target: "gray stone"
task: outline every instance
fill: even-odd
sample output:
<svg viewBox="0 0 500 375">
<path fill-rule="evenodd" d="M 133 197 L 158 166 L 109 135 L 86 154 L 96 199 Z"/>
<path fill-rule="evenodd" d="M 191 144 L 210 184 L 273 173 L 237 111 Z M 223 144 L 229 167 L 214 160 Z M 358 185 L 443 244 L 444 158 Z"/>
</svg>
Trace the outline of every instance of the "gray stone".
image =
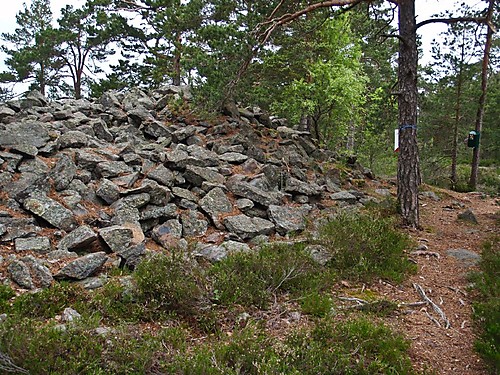
<svg viewBox="0 0 500 375">
<path fill-rule="evenodd" d="M 11 151 L 15 153 L 18 153 L 28 157 L 33 158 L 38 154 L 38 150 L 35 146 L 24 143 L 19 143 L 21 144 L 12 145 L 11 147 Z"/>
<path fill-rule="evenodd" d="M 228 231 L 235 234 L 243 239 L 250 239 L 258 235 L 265 234 L 269 234 L 273 232 L 274 228 L 274 224 L 267 220 L 255 217 L 253 218 L 242 214 L 240 215 L 232 216 L 224 218 L 224 223 Z"/>
<path fill-rule="evenodd" d="M 420 192 L 419 195 L 422 198 L 426 198 L 437 202 L 441 200 L 441 199 L 435 192 L 431 191 L 427 191 L 423 192 Z"/>
<path fill-rule="evenodd" d="M 481 259 L 480 255 L 472 251 L 465 249 L 450 249 L 446 251 L 447 255 L 456 259 L 461 262 L 464 266 L 473 266 L 477 264 L 480 260 Z"/>
<path fill-rule="evenodd" d="M 81 148 L 86 146 L 89 142 L 89 136 L 84 133 L 80 131 L 68 131 L 60 136 L 58 140 L 58 145 L 60 149 L 69 148 Z"/>
<path fill-rule="evenodd" d="M 309 253 L 312 259 L 317 263 L 323 266 L 327 264 L 332 258 L 333 260 L 333 256 L 324 246 L 320 245 L 308 245 L 304 250 Z"/>
<path fill-rule="evenodd" d="M 10 146 L 20 144 L 27 144 L 39 148 L 44 147 L 50 138 L 47 130 L 44 124 L 39 122 L 27 121 L 29 122 L 15 122 L 7 125 L 5 130 L 0 130 L 0 146 Z"/>
<path fill-rule="evenodd" d="M 104 252 L 98 252 L 86 255 L 76 259 L 65 266 L 55 275 L 56 278 L 63 279 L 74 279 L 81 280 L 91 275 L 95 272 L 105 263 L 108 258 Z"/>
<path fill-rule="evenodd" d="M 164 206 L 160 206 L 148 205 L 140 214 L 140 220 L 161 219 L 170 219 L 178 217 L 177 206 L 174 204 L 168 204 Z"/>
<path fill-rule="evenodd" d="M 162 165 L 160 165 L 148 173 L 147 176 L 149 178 L 156 181 L 161 184 L 168 187 L 172 187 L 174 183 L 175 179 L 175 177 L 172 171 Z"/>
<path fill-rule="evenodd" d="M 246 182 L 240 180 L 237 178 L 233 177 L 228 180 L 227 185 L 228 189 L 234 194 L 241 197 L 249 199 L 266 207 L 272 205 L 276 205 L 280 203 L 277 193 L 273 192 L 269 192 L 254 186 Z"/>
<path fill-rule="evenodd" d="M 197 257 L 203 258 L 213 263 L 221 261 L 227 257 L 227 250 L 221 246 L 206 244 L 199 244 L 195 250 L 193 255 Z"/>
<path fill-rule="evenodd" d="M 122 161 L 105 161 L 97 164 L 96 168 L 96 172 L 102 177 L 106 178 L 115 177 L 119 176 L 123 174 L 128 174 L 133 172 L 132 168 Z"/>
<path fill-rule="evenodd" d="M 75 177 L 77 172 L 77 168 L 71 157 L 65 154 L 60 154 L 57 162 L 51 171 L 50 176 L 54 182 L 54 186 L 57 191 L 60 191 L 68 188 L 71 182 Z"/>
<path fill-rule="evenodd" d="M 135 108 L 128 111 L 127 114 L 130 119 L 137 125 L 139 125 L 145 122 L 150 122 L 155 121 L 154 117 L 152 115 L 147 109 L 140 105 Z"/>
<path fill-rule="evenodd" d="M 245 198 L 241 198 L 241 199 L 236 200 L 236 205 L 240 210 L 245 211 L 253 208 L 254 206 L 254 202 L 249 199 Z"/>
<path fill-rule="evenodd" d="M 245 243 L 229 240 L 224 242 L 219 246 L 222 248 L 229 254 L 241 252 L 250 252 L 251 248 Z"/>
<path fill-rule="evenodd" d="M 341 191 L 330 195 L 330 199 L 337 201 L 343 201 L 351 203 L 355 203 L 357 200 L 356 196 L 347 191 Z"/>
<path fill-rule="evenodd" d="M 92 152 L 81 150 L 77 150 L 75 154 L 75 159 L 76 163 L 80 168 L 85 169 L 92 172 L 96 167 L 100 163 L 106 162 L 108 160 L 103 157 Z"/>
<path fill-rule="evenodd" d="M 7 268 L 11 279 L 17 284 L 21 287 L 27 289 L 34 289 L 35 287 L 33 280 L 31 276 L 29 267 L 23 262 L 19 260 L 14 260 Z"/>
<path fill-rule="evenodd" d="M 47 254 L 47 259 L 50 261 L 57 261 L 63 259 L 71 258 L 75 258 L 79 255 L 75 252 L 70 252 L 66 250 L 54 250 Z"/>
<path fill-rule="evenodd" d="M 43 254 L 47 253 L 51 251 L 51 246 L 50 241 L 48 237 L 35 237 L 31 238 L 19 238 L 15 239 L 15 251 L 33 251 L 38 253 Z"/>
<path fill-rule="evenodd" d="M 0 224 L 0 236 L 4 235 L 7 231 L 7 227 L 3 224 Z"/>
<path fill-rule="evenodd" d="M 100 198 L 104 200 L 108 204 L 112 204 L 120 198 L 120 190 L 116 184 L 111 181 L 107 179 L 103 178 L 97 190 L 96 191 L 96 195 Z"/>
<path fill-rule="evenodd" d="M 181 220 L 183 227 L 183 235 L 186 237 L 194 237 L 201 236 L 205 234 L 208 228 L 208 222 L 200 212 L 192 210 L 188 210 L 181 215 Z"/>
<path fill-rule="evenodd" d="M 98 231 L 98 234 L 110 249 L 112 252 L 119 253 L 129 247 L 132 242 L 134 235 L 132 229 L 128 227 L 114 225 L 109 227 L 103 228 Z"/>
<path fill-rule="evenodd" d="M 92 129 L 94 130 L 96 136 L 100 139 L 108 142 L 112 142 L 114 139 L 113 135 L 109 130 L 105 122 L 101 119 L 96 119 L 91 122 Z"/>
<path fill-rule="evenodd" d="M 93 230 L 87 225 L 82 225 L 77 228 L 65 236 L 59 241 L 58 246 L 58 250 L 70 250 L 83 249 L 91 244 L 96 240 L 97 240 L 97 236 Z"/>
<path fill-rule="evenodd" d="M 188 165 L 184 174 L 187 181 L 191 182 L 194 186 L 201 187 L 203 182 L 205 181 L 219 184 L 223 184 L 225 180 L 224 176 L 217 172 L 211 169 Z"/>
<path fill-rule="evenodd" d="M 375 189 L 375 193 L 381 196 L 387 197 L 392 195 L 389 189 L 381 188 L 383 189 Z"/>
<path fill-rule="evenodd" d="M 19 164 L 18 171 L 23 173 L 27 172 L 28 173 L 32 173 L 36 175 L 45 175 L 49 172 L 49 168 L 47 164 L 39 158 L 36 158 L 32 159 L 24 160 L 20 165 Z M 0 164 L 2 164 L 1 161 L 0 159 Z"/>
<path fill-rule="evenodd" d="M 458 215 L 458 219 L 460 220 L 474 224 L 478 224 L 477 218 L 476 217 L 474 213 L 471 209 L 467 209 L 467 210 L 463 212 Z"/>
<path fill-rule="evenodd" d="M 233 208 L 232 204 L 227 197 L 225 193 L 222 189 L 217 187 L 209 191 L 199 202 L 201 209 L 211 218 L 215 225 L 219 230 L 224 228 L 220 220 L 220 215 L 232 212 Z"/>
<path fill-rule="evenodd" d="M 234 164 L 240 164 L 244 162 L 248 159 L 248 156 L 240 153 L 234 152 L 228 152 L 219 156 L 219 159 L 226 162 Z"/>
<path fill-rule="evenodd" d="M 53 278 L 50 270 L 37 259 L 32 256 L 27 256 L 20 259 L 23 263 L 27 265 L 30 271 L 31 276 L 35 286 L 37 287 L 46 288 L 50 286 L 53 282 Z"/>
<path fill-rule="evenodd" d="M 283 235 L 304 230 L 306 226 L 306 216 L 311 208 L 305 207 L 289 207 L 283 206 L 271 205 L 268 209 L 268 214 L 270 219 L 276 226 L 276 230 L 279 234 Z"/>
<path fill-rule="evenodd" d="M 185 140 L 196 133 L 196 129 L 194 126 L 188 125 L 190 126 L 185 126 L 179 129 L 175 130 L 172 134 L 173 140 L 177 143 L 179 143 Z"/>
<path fill-rule="evenodd" d="M 177 219 L 173 219 L 167 221 L 164 223 L 155 227 L 152 231 L 151 236 L 157 243 L 165 248 L 177 247 L 178 242 L 182 235 L 182 225 Z"/>
<path fill-rule="evenodd" d="M 304 182 L 292 177 L 291 177 L 286 180 L 285 191 L 290 193 L 301 194 L 308 196 L 320 195 L 322 190 L 321 187 L 316 184 L 312 183 L 308 183 Z"/>
<path fill-rule="evenodd" d="M 73 323 L 81 319 L 81 315 L 77 311 L 70 307 L 66 307 L 63 311 L 61 315 L 61 322 L 66 323 Z"/>
<path fill-rule="evenodd" d="M 157 139 L 161 137 L 168 138 L 166 139 L 171 139 L 171 133 L 170 129 L 161 123 L 157 121 L 149 121 L 141 125 L 141 127 L 142 131 L 146 134 Z"/>
<path fill-rule="evenodd" d="M 193 193 L 189 190 L 177 187 L 173 187 L 172 189 L 172 193 L 175 197 L 184 199 L 197 203 L 199 200 L 198 196 Z"/>
<path fill-rule="evenodd" d="M 36 215 L 42 218 L 55 227 L 66 231 L 70 231 L 74 229 L 77 224 L 74 216 L 71 211 L 67 209 L 59 203 L 48 197 L 43 195 L 35 198 L 34 197 L 26 199 L 23 204 L 24 208 Z"/>
</svg>

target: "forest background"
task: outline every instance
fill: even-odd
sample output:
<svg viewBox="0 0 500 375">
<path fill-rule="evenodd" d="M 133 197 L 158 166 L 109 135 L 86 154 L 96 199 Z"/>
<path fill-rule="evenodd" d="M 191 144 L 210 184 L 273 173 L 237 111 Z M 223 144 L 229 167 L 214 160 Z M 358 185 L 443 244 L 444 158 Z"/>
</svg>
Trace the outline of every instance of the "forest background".
<svg viewBox="0 0 500 375">
<path fill-rule="evenodd" d="M 34 0 L 16 14 L 17 29 L 2 34 L 5 70 L 0 75 L 0 93 L 2 101 L 14 97 L 21 81 L 28 90 L 37 89 L 51 98 L 72 97 L 98 97 L 108 89 L 123 90 L 131 87 L 154 88 L 166 84 L 184 84 L 193 86 L 194 103 L 206 111 L 213 111 L 230 99 L 246 105 L 256 105 L 273 114 L 287 118 L 290 126 L 306 127 L 325 146 L 336 150 L 342 155 L 357 155 L 359 160 L 379 175 L 395 176 L 397 156 L 393 151 L 393 136 L 397 123 L 397 63 L 398 41 L 395 28 L 396 8 L 383 1 L 358 4 L 354 10 L 324 8 L 307 14 L 275 30 L 263 43 L 257 30 L 265 30 L 266 23 L 279 3 L 282 14 L 307 6 L 307 2 L 212 0 L 96 0 L 80 1 L 79 8 L 69 5 L 62 9 L 58 19 L 54 20 L 49 0 Z M 419 142 L 422 174 L 425 182 L 462 191 L 467 190 L 472 150 L 463 141 L 474 127 L 481 89 L 481 65 L 487 28 L 485 24 L 457 23 L 448 26 L 447 30 L 436 36 L 423 66 L 419 66 Z M 498 194 L 500 183 L 498 164 L 500 157 L 500 113 L 499 40 L 495 32 L 490 58 L 486 106 L 481 143 L 480 188 Z M 473 4 L 453 4 L 450 0 L 442 17 L 483 17 L 489 2 L 479 1 Z M 492 20 L 498 25 L 498 3 Z"/>
</svg>

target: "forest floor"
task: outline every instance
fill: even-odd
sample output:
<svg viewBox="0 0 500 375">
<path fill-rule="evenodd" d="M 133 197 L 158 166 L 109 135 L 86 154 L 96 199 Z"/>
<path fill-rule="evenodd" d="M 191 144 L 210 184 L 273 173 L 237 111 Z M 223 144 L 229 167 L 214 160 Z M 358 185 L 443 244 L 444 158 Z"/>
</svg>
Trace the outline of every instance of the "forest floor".
<svg viewBox="0 0 500 375">
<path fill-rule="evenodd" d="M 438 201 L 428 198 L 421 199 L 421 231 L 410 231 L 410 235 L 424 248 L 421 252 L 413 252 L 409 255 L 418 265 L 418 272 L 398 287 L 385 283 L 375 286 L 376 292 L 385 298 L 400 303 L 410 303 L 424 300 L 422 295 L 417 292 L 415 283 L 422 287 L 426 295 L 441 309 L 449 323 L 448 329 L 446 322 L 430 305 L 414 306 L 402 309 L 400 314 L 390 316 L 388 323 L 404 334 L 411 342 L 410 354 L 415 368 L 420 371 L 426 369 L 440 374 L 471 375 L 487 373 L 484 364 L 473 348 L 477 333 L 472 316 L 473 308 L 473 296 L 467 276 L 472 271 L 477 270 L 477 263 L 484 241 L 496 234 L 500 234 L 500 229 L 497 222 L 500 209 L 500 200 L 477 193 L 459 193 L 432 188 L 442 198 Z M 477 218 L 478 224 L 458 220 L 458 215 L 467 209 L 471 209 Z M 449 250 L 461 250 L 454 253 Z"/>
</svg>

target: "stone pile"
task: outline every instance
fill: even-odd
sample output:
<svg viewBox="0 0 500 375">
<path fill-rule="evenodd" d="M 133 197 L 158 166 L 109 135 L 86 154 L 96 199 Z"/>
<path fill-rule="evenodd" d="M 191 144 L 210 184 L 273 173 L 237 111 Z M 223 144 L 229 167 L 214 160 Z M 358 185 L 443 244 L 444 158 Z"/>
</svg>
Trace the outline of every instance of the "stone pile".
<svg viewBox="0 0 500 375">
<path fill-rule="evenodd" d="M 220 260 L 232 251 L 249 251 L 254 244 L 305 230 L 307 216 L 324 206 L 325 200 L 346 205 L 359 204 L 370 198 L 357 190 L 341 191 L 338 175 L 325 172 L 322 162 L 331 162 L 334 155 L 317 147 L 308 133 L 291 129 L 257 109 L 239 109 L 238 118 L 226 116 L 209 123 L 190 114 L 173 116 L 168 106 L 172 99 L 186 97 L 189 93 L 183 88 L 168 86 L 147 94 L 137 89 L 124 93 L 109 92 L 94 103 L 85 99 L 49 101 L 39 93 L 32 92 L 24 99 L 0 104 L 0 280 L 8 277 L 21 288 L 30 289 L 49 286 L 56 279 L 84 280 L 98 272 L 106 264 L 133 268 L 148 251 L 177 248 L 191 251 L 212 261 Z M 354 178 L 364 179 L 363 171 L 354 171 Z"/>
</svg>

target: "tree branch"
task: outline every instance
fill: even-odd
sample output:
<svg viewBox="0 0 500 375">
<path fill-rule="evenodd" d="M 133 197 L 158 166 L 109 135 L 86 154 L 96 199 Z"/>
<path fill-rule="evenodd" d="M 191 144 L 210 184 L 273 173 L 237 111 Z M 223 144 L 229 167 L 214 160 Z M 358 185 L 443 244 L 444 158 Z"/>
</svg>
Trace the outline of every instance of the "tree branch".
<svg viewBox="0 0 500 375">
<path fill-rule="evenodd" d="M 416 28 L 417 29 L 423 26 L 433 23 L 441 23 L 452 24 L 462 22 L 474 22 L 480 24 L 485 24 L 487 21 L 486 17 L 459 17 L 455 18 L 438 18 L 430 19 L 417 23 Z"/>
</svg>

